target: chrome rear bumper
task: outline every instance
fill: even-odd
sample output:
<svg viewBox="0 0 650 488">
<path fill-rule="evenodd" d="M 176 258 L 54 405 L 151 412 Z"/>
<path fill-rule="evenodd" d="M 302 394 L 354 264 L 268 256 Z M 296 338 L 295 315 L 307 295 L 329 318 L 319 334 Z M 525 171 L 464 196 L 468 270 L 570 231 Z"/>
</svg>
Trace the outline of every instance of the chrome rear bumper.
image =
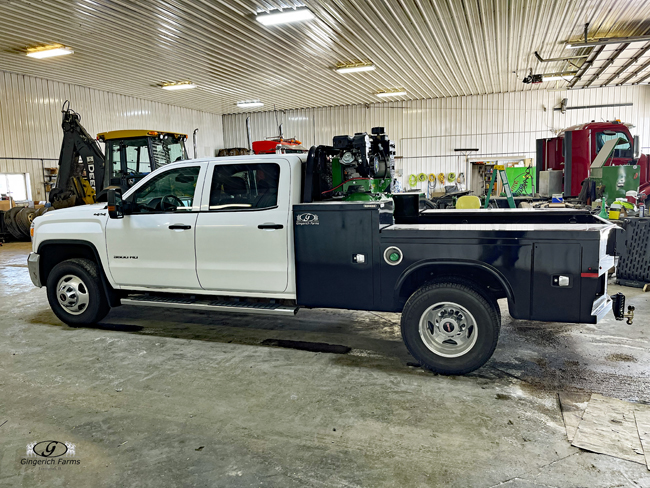
<svg viewBox="0 0 650 488">
<path fill-rule="evenodd" d="M 611 297 L 606 293 L 600 297 L 593 302 L 592 310 L 591 315 L 596 317 L 596 323 L 600 322 L 612 309 L 613 305 L 613 301 Z"/>
</svg>

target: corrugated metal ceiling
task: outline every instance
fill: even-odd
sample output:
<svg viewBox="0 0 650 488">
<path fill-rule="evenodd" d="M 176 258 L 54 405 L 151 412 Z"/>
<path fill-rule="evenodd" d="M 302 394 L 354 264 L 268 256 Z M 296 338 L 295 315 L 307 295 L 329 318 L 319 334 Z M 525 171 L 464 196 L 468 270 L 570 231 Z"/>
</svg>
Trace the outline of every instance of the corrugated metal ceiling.
<svg viewBox="0 0 650 488">
<path fill-rule="evenodd" d="M 408 94 L 400 99 L 418 99 L 566 87 L 566 82 L 525 85 L 521 81 L 531 67 L 535 73 L 552 73 L 578 69 L 581 75 L 573 87 L 647 83 L 650 75 L 650 42 L 570 50 L 564 48 L 565 41 L 580 39 L 585 21 L 590 23 L 589 34 L 591 38 L 636 36 L 650 33 L 650 2 L 643 0 L 382 0 L 303 0 L 317 18 L 307 22 L 266 27 L 255 21 L 255 12 L 304 3 L 295 1 L 231 0 L 172 0 L 168 1 L 82 0 L 0 1 L 0 69 L 217 113 L 237 112 L 236 101 L 259 98 L 266 104 L 261 110 L 352 104 L 377 102 L 376 91 L 404 86 Z M 25 47 L 55 42 L 74 48 L 74 55 L 42 60 L 25 57 Z M 377 67 L 376 71 L 344 75 L 332 71 L 337 62 L 372 61 Z M 588 54 L 575 67 L 566 62 L 539 63 L 533 55 L 536 50 L 545 58 Z M 156 83 L 190 80 L 199 86 L 195 90 L 164 92 Z"/>
</svg>

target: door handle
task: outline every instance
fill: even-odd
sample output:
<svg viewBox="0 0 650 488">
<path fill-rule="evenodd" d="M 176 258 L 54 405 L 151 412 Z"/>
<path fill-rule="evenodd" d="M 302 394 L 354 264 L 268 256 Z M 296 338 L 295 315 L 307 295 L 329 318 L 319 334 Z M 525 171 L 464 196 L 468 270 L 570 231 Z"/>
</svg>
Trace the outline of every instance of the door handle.
<svg viewBox="0 0 650 488">
<path fill-rule="evenodd" d="M 191 229 L 191 225 L 177 224 L 173 224 L 169 226 L 169 229 L 176 230 L 187 230 Z"/>
<path fill-rule="evenodd" d="M 259 226 L 258 224 L 258 229 L 270 229 L 275 230 L 282 229 L 284 225 L 280 224 L 260 224 Z"/>
</svg>

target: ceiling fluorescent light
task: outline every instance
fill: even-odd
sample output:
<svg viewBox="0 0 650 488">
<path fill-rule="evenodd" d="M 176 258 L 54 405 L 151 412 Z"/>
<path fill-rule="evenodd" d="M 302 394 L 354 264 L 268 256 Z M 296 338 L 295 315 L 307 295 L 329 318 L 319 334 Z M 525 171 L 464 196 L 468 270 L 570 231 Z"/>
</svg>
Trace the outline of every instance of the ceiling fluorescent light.
<svg viewBox="0 0 650 488">
<path fill-rule="evenodd" d="M 356 72 L 371 71 L 375 70 L 375 66 L 371 63 L 354 63 L 352 64 L 342 64 L 337 66 L 335 70 L 339 73 L 351 73 Z"/>
<path fill-rule="evenodd" d="M 237 102 L 236 106 L 237 105 L 239 108 L 251 108 L 260 107 L 264 105 L 264 103 L 258 100 L 248 100 L 250 101 L 245 101 Z"/>
<path fill-rule="evenodd" d="M 162 89 L 169 90 L 180 90 L 196 88 L 197 85 L 193 83 L 189 82 L 180 82 L 178 83 L 166 83 L 162 85 L 161 84 Z"/>
<path fill-rule="evenodd" d="M 390 97 L 403 96 L 407 94 L 406 90 L 402 89 L 397 89 L 393 90 L 378 92 L 375 94 L 379 97 Z"/>
<path fill-rule="evenodd" d="M 543 75 L 543 80 L 544 82 L 553 81 L 569 81 L 575 76 L 573 75 L 563 75 L 565 76 L 559 75 Z"/>
<path fill-rule="evenodd" d="M 37 48 L 29 49 L 27 51 L 27 56 L 39 59 L 71 54 L 75 52 L 71 48 L 60 45 L 55 45 L 53 46 L 45 46 Z"/>
<path fill-rule="evenodd" d="M 291 9 L 276 11 L 271 11 L 267 13 L 261 13 L 256 16 L 256 20 L 266 26 L 309 20 L 314 19 L 314 15 L 308 8 L 297 8 L 295 9 Z"/>
</svg>

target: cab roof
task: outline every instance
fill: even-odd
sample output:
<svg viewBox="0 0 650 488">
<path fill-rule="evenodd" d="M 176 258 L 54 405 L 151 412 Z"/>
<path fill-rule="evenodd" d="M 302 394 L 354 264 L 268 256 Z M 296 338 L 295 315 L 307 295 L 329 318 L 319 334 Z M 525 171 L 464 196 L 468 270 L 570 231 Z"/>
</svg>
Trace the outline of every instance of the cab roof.
<svg viewBox="0 0 650 488">
<path fill-rule="evenodd" d="M 562 132 L 578 130 L 587 130 L 585 129 L 594 130 L 615 130 L 622 126 L 626 127 L 629 129 L 634 128 L 634 125 L 628 123 L 624 123 L 614 120 L 616 121 L 610 121 L 596 122 L 594 121 L 586 123 L 576 125 L 566 128 Z"/>
<path fill-rule="evenodd" d="M 176 137 L 182 136 L 187 138 L 186 134 L 164 131 L 140 130 L 118 130 L 114 131 L 110 131 L 99 133 L 97 134 L 97 138 L 101 141 L 119 139 L 124 139 L 140 137 L 144 137 L 164 135 L 172 135 Z"/>
</svg>

